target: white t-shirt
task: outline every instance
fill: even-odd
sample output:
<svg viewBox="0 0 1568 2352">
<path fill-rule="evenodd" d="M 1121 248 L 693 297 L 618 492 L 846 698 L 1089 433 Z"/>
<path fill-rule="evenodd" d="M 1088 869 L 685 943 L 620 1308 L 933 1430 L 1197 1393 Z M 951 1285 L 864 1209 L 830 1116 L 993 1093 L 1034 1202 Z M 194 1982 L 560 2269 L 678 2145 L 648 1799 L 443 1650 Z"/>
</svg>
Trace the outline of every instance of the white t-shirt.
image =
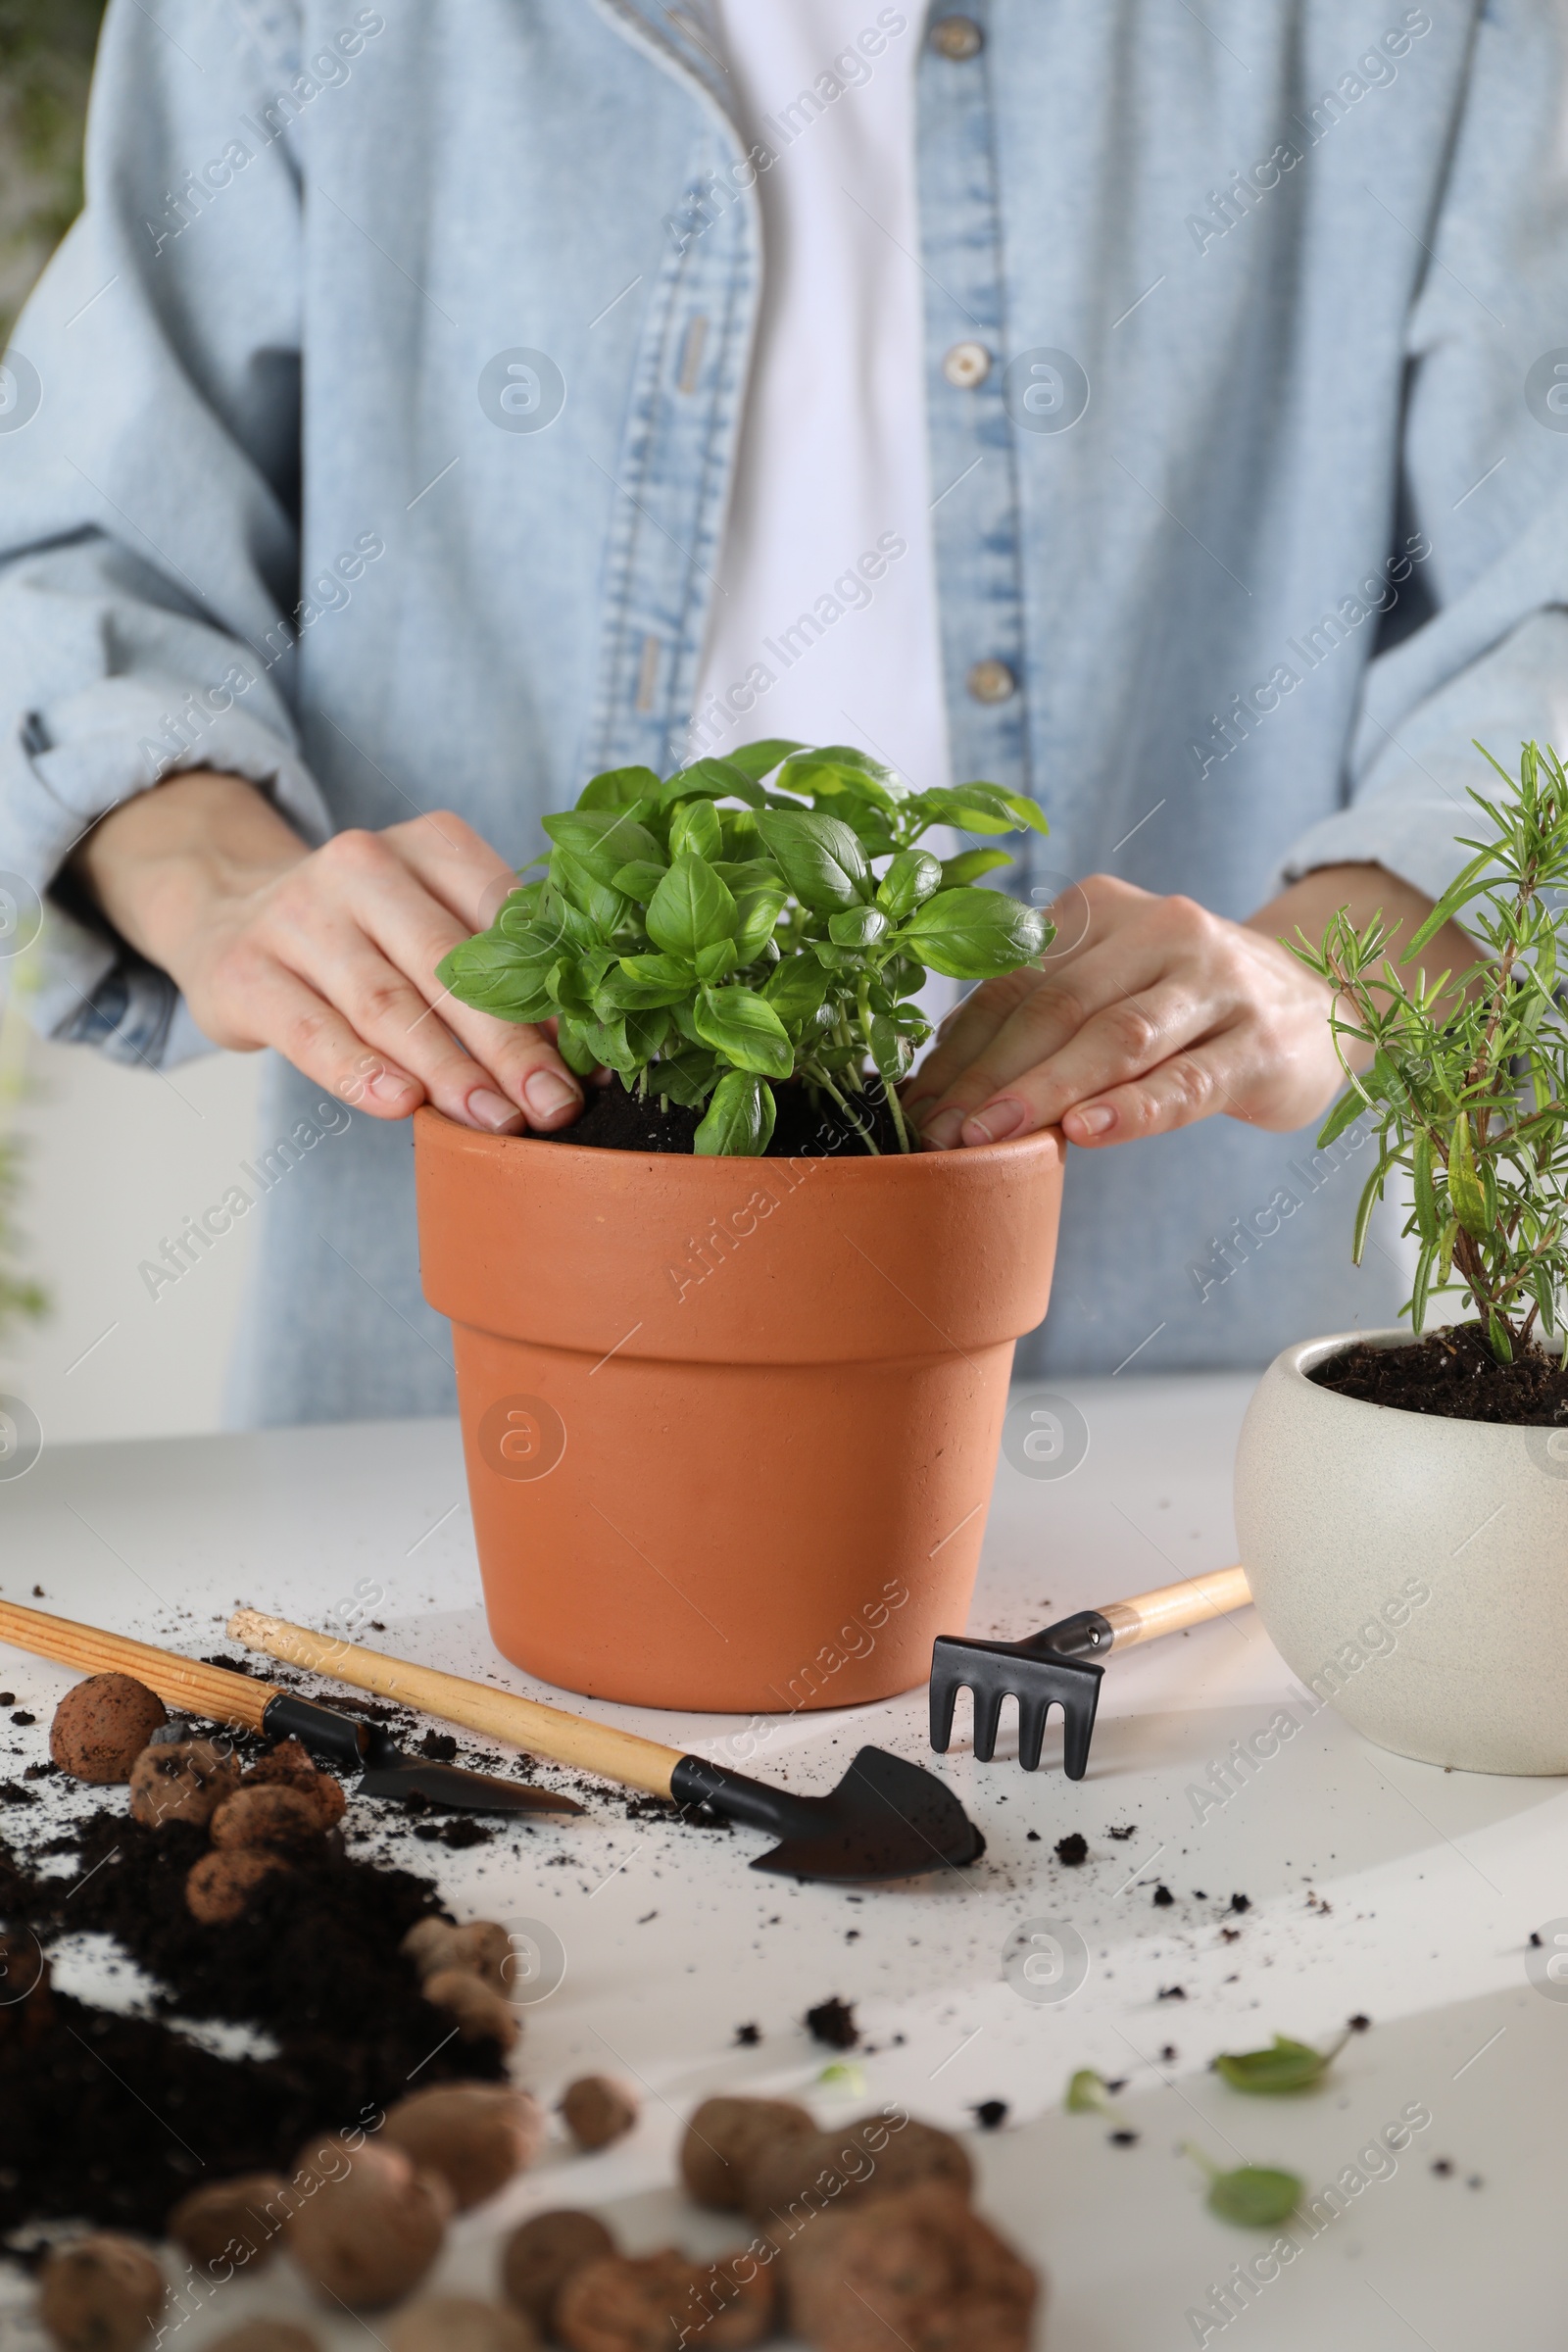
<svg viewBox="0 0 1568 2352">
<path fill-rule="evenodd" d="M 763 274 L 759 335 L 689 752 L 694 758 L 768 734 L 863 747 L 921 790 L 950 780 L 938 642 L 924 410 L 922 296 L 914 158 L 914 105 L 920 16 L 912 4 L 880 8 L 873 0 L 708 0 L 708 19 L 732 77 L 736 113 L 749 140 L 765 143 L 777 160 L 758 177 L 763 228 Z"/>
</svg>

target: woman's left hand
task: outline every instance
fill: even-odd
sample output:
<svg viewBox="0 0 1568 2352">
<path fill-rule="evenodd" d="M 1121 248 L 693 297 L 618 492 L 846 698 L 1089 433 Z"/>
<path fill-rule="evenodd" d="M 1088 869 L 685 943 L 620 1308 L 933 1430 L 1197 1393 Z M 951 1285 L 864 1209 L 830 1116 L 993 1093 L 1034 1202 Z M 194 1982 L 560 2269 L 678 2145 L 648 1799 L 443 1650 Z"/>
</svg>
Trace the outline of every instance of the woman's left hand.
<svg viewBox="0 0 1568 2352">
<path fill-rule="evenodd" d="M 1290 1131 L 1320 1115 L 1344 1083 L 1329 1025 L 1332 992 L 1278 941 L 1299 927 L 1315 942 L 1338 906 L 1362 926 L 1379 907 L 1409 936 L 1431 908 L 1421 892 L 1375 865 L 1317 869 L 1243 924 L 1227 920 L 1183 897 L 1160 897 L 1101 874 L 1075 886 L 1052 910 L 1064 951 L 979 987 L 951 1017 L 904 1095 L 927 1150 L 980 1146 L 1059 1122 L 1071 1142 L 1089 1149 L 1155 1136 L 1219 1111 L 1268 1130 Z M 1428 970 L 1461 969 L 1476 956 L 1472 944 L 1450 924 L 1427 951 Z"/>
</svg>

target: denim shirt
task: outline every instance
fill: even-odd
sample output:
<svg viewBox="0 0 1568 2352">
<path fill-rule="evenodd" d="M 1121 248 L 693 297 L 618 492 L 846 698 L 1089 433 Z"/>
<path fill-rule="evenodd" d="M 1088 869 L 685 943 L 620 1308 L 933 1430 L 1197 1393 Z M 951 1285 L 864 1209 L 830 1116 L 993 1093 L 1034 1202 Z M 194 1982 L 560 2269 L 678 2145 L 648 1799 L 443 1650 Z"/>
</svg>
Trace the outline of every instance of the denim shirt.
<svg viewBox="0 0 1568 2352">
<path fill-rule="evenodd" d="M 20 322 L 0 403 L 0 867 L 42 895 L 91 819 L 178 765 L 210 764 L 256 780 L 310 839 L 451 806 L 518 862 L 596 767 L 677 758 L 694 692 L 764 267 L 756 184 L 813 110 L 780 108 L 774 148 L 743 141 L 698 0 L 111 0 L 88 132 L 87 205 Z M 919 23 L 918 151 L 937 581 L 954 769 L 1034 791 L 1053 830 L 1004 882 L 1026 895 L 1097 869 L 1240 916 L 1314 864 L 1375 859 L 1436 895 L 1458 864 L 1477 735 L 1507 760 L 1524 735 L 1563 740 L 1568 673 L 1568 213 L 1561 129 L 1568 24 L 1548 0 L 1210 0 L 1200 14 L 1160 0 L 979 0 Z M 1036 1375 L 1257 1363 L 1294 1336 L 1391 1317 L 1404 1287 L 1393 1206 L 1359 1275 L 1347 1264 L 1359 1137 L 1327 1153 L 1220 1116 L 1173 1138 L 1070 1159 L 1054 1306 L 1019 1360 Z M 448 1408 L 447 1334 L 418 1297 L 409 1129 L 313 1109 L 318 1091 L 278 1062 L 261 1147 L 272 1154 L 240 1410 L 269 1421 Z M 173 991 L 63 890 L 52 905 L 40 1016 L 52 1031 L 153 1065 L 205 1047 Z M 981 345 L 987 366 L 943 368 L 956 344 Z"/>
</svg>

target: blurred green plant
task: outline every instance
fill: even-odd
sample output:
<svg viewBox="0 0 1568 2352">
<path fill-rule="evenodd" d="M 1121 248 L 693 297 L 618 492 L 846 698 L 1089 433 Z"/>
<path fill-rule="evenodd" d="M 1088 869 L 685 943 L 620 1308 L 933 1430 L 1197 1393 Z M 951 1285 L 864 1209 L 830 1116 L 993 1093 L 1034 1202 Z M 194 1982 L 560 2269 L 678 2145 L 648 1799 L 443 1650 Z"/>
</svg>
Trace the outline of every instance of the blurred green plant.
<svg viewBox="0 0 1568 2352">
<path fill-rule="evenodd" d="M 1404 1230 L 1419 1246 L 1412 1296 L 1403 1308 L 1421 1334 L 1431 1294 L 1455 1287 L 1473 1307 L 1496 1362 L 1512 1362 L 1540 1329 L 1568 1341 L 1563 1309 L 1568 1278 L 1568 1032 L 1562 936 L 1568 929 L 1568 775 L 1554 750 L 1525 743 L 1517 781 L 1477 744 L 1507 789 L 1494 801 L 1471 788 L 1484 834 L 1458 840 L 1475 853 L 1394 963 L 1389 953 L 1393 933 L 1380 914 L 1359 932 L 1342 908 L 1316 947 L 1299 935 L 1292 952 L 1337 991 L 1331 1018 L 1336 1048 L 1350 1084 L 1317 1138 L 1321 1149 L 1366 1110 L 1377 1122 L 1378 1157 L 1363 1191 L 1354 1229 L 1353 1255 L 1360 1262 L 1372 1209 L 1395 1170 L 1408 1178 L 1413 1205 Z M 1412 987 L 1403 973 L 1445 924 L 1458 915 L 1485 955 L 1461 982 L 1417 968 Z M 1371 1066 L 1359 1074 L 1348 1067 L 1347 1044 L 1372 1049 Z"/>
<path fill-rule="evenodd" d="M 82 129 L 92 65 L 105 0 L 0 0 L 0 346 L 8 338 L 18 310 L 40 270 L 80 208 Z"/>
</svg>

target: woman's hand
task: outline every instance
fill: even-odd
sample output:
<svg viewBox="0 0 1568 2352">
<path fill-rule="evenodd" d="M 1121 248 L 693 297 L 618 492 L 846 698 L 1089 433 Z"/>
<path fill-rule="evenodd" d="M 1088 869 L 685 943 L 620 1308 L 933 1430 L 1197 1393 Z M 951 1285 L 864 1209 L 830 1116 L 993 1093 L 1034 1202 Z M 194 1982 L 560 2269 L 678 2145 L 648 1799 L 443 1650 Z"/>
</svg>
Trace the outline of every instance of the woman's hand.
<svg viewBox="0 0 1568 2352">
<path fill-rule="evenodd" d="M 1316 870 L 1241 925 L 1212 914 L 1188 898 L 1161 898 L 1103 874 L 1073 887 L 1052 910 L 1063 952 L 979 987 L 951 1017 L 904 1096 L 927 1149 L 980 1146 L 1059 1122 L 1071 1142 L 1087 1149 L 1158 1135 L 1218 1111 L 1269 1130 L 1290 1131 L 1320 1115 L 1344 1083 L 1329 1025 L 1332 992 L 1278 943 L 1298 927 L 1315 940 L 1341 905 L 1363 926 L 1379 907 L 1409 936 L 1431 908 L 1421 892 L 1375 865 Z M 1429 971 L 1461 970 L 1476 958 L 1474 946 L 1449 924 L 1426 952 Z"/>
<path fill-rule="evenodd" d="M 434 971 L 449 949 L 490 920 L 514 877 L 503 859 L 459 816 L 439 811 L 375 832 L 348 829 L 313 853 L 254 786 L 226 775 L 190 770 L 125 803 L 102 819 L 75 854 L 72 870 L 123 938 L 176 981 L 199 1027 L 219 1046 L 241 1052 L 272 1047 L 329 1093 L 375 1117 L 403 1118 L 426 1101 L 458 1122 L 494 1133 L 560 1129 L 581 1111 L 583 1090 L 541 1030 L 478 1012 L 444 995 Z"/>
</svg>

